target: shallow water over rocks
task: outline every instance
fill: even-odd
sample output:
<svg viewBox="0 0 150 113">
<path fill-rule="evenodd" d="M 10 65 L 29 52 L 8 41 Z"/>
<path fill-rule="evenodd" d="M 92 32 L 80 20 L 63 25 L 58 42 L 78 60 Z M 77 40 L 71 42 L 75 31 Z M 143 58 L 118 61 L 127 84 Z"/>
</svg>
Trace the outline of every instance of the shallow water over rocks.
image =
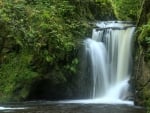
<svg viewBox="0 0 150 113">
<path fill-rule="evenodd" d="M 146 109 L 145 109 L 141 107 L 129 105 L 120 104 L 122 105 L 114 104 L 95 104 L 89 103 L 91 104 L 71 103 L 63 103 L 47 101 L 39 101 L 41 102 L 33 101 L 35 102 L 30 102 L 16 103 L 2 104 L 0 106 L 0 113 L 146 113 Z"/>
</svg>

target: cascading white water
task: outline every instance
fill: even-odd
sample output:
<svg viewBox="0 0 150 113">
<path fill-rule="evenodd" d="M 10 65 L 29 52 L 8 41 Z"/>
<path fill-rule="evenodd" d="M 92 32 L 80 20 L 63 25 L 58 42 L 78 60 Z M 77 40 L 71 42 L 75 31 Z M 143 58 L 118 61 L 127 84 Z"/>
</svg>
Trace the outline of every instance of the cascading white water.
<svg viewBox="0 0 150 113">
<path fill-rule="evenodd" d="M 119 22 L 100 22 L 102 23 L 97 23 L 98 28 L 95 28 L 93 31 L 92 39 L 87 39 L 84 41 L 86 53 L 89 55 L 91 64 L 91 68 L 93 79 L 93 84 L 92 91 L 93 93 L 92 98 L 95 99 L 100 99 L 114 100 L 112 101 L 119 100 L 124 100 L 129 97 L 128 96 L 128 89 L 129 85 L 128 82 L 130 78 L 131 72 L 131 65 L 132 59 L 131 55 L 132 45 L 132 38 L 135 28 L 131 24 L 127 24 Z"/>
<path fill-rule="evenodd" d="M 94 28 L 93 31 L 92 38 L 85 39 L 84 42 L 85 54 L 83 51 L 83 60 L 86 65 L 82 65 L 85 67 L 84 72 L 86 73 L 83 75 L 89 77 L 88 82 L 91 78 L 92 75 L 92 82 L 91 92 L 88 94 L 92 94 L 90 99 L 74 100 L 66 101 L 62 101 L 60 102 L 67 103 L 86 103 L 84 104 L 93 103 L 97 103 L 118 104 L 128 104 L 133 105 L 133 101 L 127 99 L 131 96 L 131 92 L 129 92 L 129 83 L 132 67 L 132 39 L 135 28 L 131 23 L 127 22 L 118 22 L 111 21 L 107 22 L 103 22 L 97 23 L 97 28 Z M 85 88 L 89 87 L 91 84 L 89 81 L 85 87 Z M 80 89 L 83 90 L 84 92 L 84 89 Z"/>
<path fill-rule="evenodd" d="M 107 62 L 106 64 L 107 58 L 106 60 L 107 54 L 106 49 L 104 43 L 100 42 L 97 42 L 91 39 L 87 39 L 86 41 L 85 39 L 86 51 L 88 54 L 89 52 L 92 67 L 93 83 L 93 97 L 99 97 L 100 95 L 104 95 L 107 90 L 108 86 L 107 70 L 106 66 L 107 68 Z M 98 51 L 100 52 L 97 52 Z"/>
</svg>

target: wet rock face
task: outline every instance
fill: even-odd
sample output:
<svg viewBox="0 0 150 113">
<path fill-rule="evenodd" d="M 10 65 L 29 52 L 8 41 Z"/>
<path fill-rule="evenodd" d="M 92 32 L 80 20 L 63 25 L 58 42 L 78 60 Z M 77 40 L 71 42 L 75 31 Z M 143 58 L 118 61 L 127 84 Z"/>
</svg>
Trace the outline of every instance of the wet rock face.
<svg viewBox="0 0 150 113">
<path fill-rule="evenodd" d="M 137 23 L 140 30 L 140 32 L 139 30 L 136 37 L 137 39 L 135 50 L 136 52 L 134 66 L 134 78 L 133 83 L 134 81 L 135 97 L 135 104 L 139 105 L 150 106 L 150 55 L 150 41 L 149 43 L 150 37 L 150 18 L 149 13 L 150 15 L 150 10 L 149 6 L 150 4 L 149 0 L 145 0 L 143 1 L 143 5 L 141 11 L 141 12 L 138 23 Z"/>
<path fill-rule="evenodd" d="M 138 48 L 136 48 L 135 62 L 134 65 L 134 74 L 135 90 L 135 104 L 141 105 L 148 106 L 150 105 L 150 56 L 149 58 L 150 52 L 150 44 L 148 43 L 147 42 L 147 38 L 145 38 L 150 36 L 149 31 L 149 27 L 146 26 L 150 26 L 148 22 L 147 24 L 142 26 L 142 29 L 140 34 L 138 38 Z"/>
<path fill-rule="evenodd" d="M 150 67 L 149 63 L 144 61 L 144 54 L 139 54 L 139 56 L 138 60 L 135 65 L 136 72 L 135 73 L 135 104 L 141 105 L 145 105 L 149 104 L 150 100 Z"/>
</svg>

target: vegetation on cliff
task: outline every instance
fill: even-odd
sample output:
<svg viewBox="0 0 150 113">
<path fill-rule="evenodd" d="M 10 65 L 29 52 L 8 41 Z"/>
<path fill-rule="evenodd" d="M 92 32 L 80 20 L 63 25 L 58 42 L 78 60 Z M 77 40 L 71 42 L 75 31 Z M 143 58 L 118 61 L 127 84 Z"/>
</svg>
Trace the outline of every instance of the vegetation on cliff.
<svg viewBox="0 0 150 113">
<path fill-rule="evenodd" d="M 138 17 L 139 19 L 141 4 L 142 4 L 142 0 L 112 0 L 113 4 L 114 4 L 113 7 L 114 5 L 116 15 L 119 20 L 123 20 L 128 21 L 126 20 L 131 21 L 135 21 L 133 22 L 137 21 Z"/>
<path fill-rule="evenodd" d="M 75 96 L 75 89 L 76 85 L 75 81 L 77 77 L 77 67 L 79 62 L 77 57 L 78 55 L 78 48 L 83 38 L 89 35 L 89 29 L 91 29 L 91 24 L 88 24 L 92 21 L 99 20 L 107 20 L 114 17 L 113 9 L 109 0 L 91 0 L 89 1 L 73 0 L 11 0 L 0 0 L 0 100 L 7 101 L 17 101 L 29 99 L 56 99 L 70 97 Z"/>
<path fill-rule="evenodd" d="M 136 45 L 136 49 L 135 66 L 135 85 L 135 100 L 136 104 L 147 106 L 149 109 L 150 105 L 150 71 L 150 37 L 150 18 L 149 13 L 150 15 L 150 11 L 149 4 L 150 6 L 149 0 L 143 0 L 142 3 L 142 8 L 140 10 L 141 13 L 140 14 L 137 22 L 138 28 L 137 27 Z"/>
</svg>

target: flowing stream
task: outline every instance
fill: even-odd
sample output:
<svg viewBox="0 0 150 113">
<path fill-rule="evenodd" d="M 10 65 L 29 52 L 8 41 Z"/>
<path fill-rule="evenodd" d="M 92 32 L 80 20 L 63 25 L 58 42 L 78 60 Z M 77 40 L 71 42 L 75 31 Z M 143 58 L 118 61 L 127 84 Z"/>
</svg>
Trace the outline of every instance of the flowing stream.
<svg viewBox="0 0 150 113">
<path fill-rule="evenodd" d="M 100 104 L 92 104 L 74 103 L 59 103 L 58 101 L 54 102 L 50 101 L 29 101 L 31 102 L 14 103 L 10 103 L 6 105 L 1 104 L 0 106 L 2 106 L 4 107 L 0 107 L 0 113 L 146 113 L 146 109 L 142 108 L 142 107 L 126 105 L 122 105 Z"/>
</svg>

